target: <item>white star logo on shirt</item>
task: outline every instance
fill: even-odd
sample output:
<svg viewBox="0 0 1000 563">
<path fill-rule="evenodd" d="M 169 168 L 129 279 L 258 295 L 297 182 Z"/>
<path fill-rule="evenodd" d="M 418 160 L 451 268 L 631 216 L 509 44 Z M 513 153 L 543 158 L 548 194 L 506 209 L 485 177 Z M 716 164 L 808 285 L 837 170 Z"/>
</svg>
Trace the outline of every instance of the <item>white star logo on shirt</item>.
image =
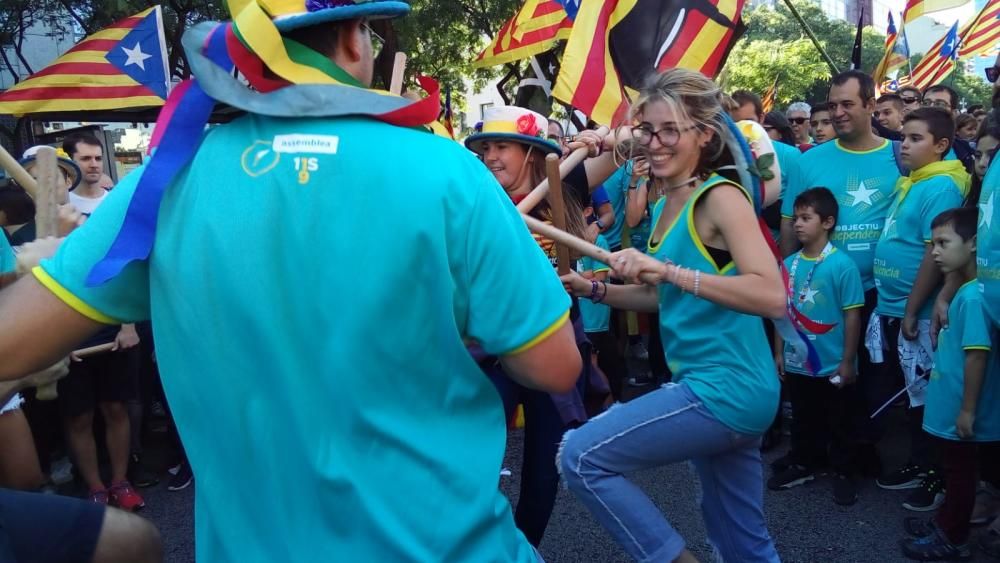
<svg viewBox="0 0 1000 563">
<path fill-rule="evenodd" d="M 805 291 L 804 295 L 801 296 L 801 301 L 804 303 L 809 303 L 816 304 L 814 299 L 818 292 L 818 291 L 810 288 Z"/>
<path fill-rule="evenodd" d="M 121 47 L 128 57 L 124 64 L 126 66 L 134 64 L 140 67 L 143 71 L 145 70 L 144 61 L 147 59 L 152 58 L 152 55 L 144 53 L 141 49 L 139 42 L 137 42 L 134 48 L 130 49 L 126 47 Z"/>
<path fill-rule="evenodd" d="M 991 193 L 986 203 L 982 203 L 979 205 L 981 213 L 979 224 L 981 226 L 985 225 L 985 229 L 990 229 L 993 215 L 994 213 L 994 200 L 995 192 Z"/>
<path fill-rule="evenodd" d="M 866 188 L 864 181 L 858 183 L 858 187 L 853 191 L 846 192 L 851 195 L 853 199 L 852 207 L 861 203 L 865 203 L 870 206 L 873 204 L 871 198 L 872 195 L 879 191 L 875 189 Z"/>
</svg>

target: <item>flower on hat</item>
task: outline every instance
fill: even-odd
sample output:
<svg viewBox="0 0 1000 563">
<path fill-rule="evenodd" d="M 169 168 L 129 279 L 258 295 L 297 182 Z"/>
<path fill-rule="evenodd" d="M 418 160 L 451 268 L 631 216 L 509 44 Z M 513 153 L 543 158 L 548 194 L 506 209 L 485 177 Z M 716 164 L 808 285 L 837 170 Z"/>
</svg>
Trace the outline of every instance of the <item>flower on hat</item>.
<svg viewBox="0 0 1000 563">
<path fill-rule="evenodd" d="M 525 114 L 517 119 L 516 124 L 518 133 L 530 136 L 541 136 L 541 130 L 538 126 L 534 118 L 531 114 Z"/>
</svg>

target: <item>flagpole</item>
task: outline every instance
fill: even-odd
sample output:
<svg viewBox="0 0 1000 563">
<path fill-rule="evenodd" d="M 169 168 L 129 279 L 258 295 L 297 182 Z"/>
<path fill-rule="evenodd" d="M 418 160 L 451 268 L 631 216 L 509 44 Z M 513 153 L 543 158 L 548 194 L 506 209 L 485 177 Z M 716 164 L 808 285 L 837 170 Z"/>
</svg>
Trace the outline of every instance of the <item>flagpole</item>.
<svg viewBox="0 0 1000 563">
<path fill-rule="evenodd" d="M 906 49 L 906 55 L 908 70 L 908 77 L 910 77 L 910 81 L 912 82 L 913 71 L 911 57 L 908 40 L 906 36 L 905 25 L 905 21 L 902 20 L 903 15 L 901 13 L 901 23 L 900 28 L 903 38 Z M 897 75 L 898 78 L 898 72 Z"/>
<path fill-rule="evenodd" d="M 840 71 L 832 59 L 823 48 L 815 34 L 801 16 L 790 0 L 783 0 L 789 9 L 795 19 L 796 19 L 828 65 L 831 70 L 833 75 L 837 75 Z"/>
</svg>

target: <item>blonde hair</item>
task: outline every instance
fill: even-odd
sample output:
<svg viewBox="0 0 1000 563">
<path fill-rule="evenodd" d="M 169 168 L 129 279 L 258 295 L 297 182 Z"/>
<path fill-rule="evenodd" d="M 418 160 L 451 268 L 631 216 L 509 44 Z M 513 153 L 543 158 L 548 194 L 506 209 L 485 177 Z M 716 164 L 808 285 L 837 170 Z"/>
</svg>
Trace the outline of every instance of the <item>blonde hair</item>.
<svg viewBox="0 0 1000 563">
<path fill-rule="evenodd" d="M 714 134 L 711 141 L 701 151 L 701 156 L 696 172 L 699 176 L 706 177 L 718 167 L 734 163 L 732 157 L 728 154 L 722 136 L 728 129 L 725 120 L 726 109 L 724 96 L 720 88 L 710 79 L 698 72 L 680 68 L 673 68 L 651 77 L 640 91 L 639 96 L 632 105 L 630 114 L 633 120 L 640 119 L 647 106 L 656 102 L 666 103 L 681 120 L 690 121 L 703 130 L 711 130 Z"/>
</svg>

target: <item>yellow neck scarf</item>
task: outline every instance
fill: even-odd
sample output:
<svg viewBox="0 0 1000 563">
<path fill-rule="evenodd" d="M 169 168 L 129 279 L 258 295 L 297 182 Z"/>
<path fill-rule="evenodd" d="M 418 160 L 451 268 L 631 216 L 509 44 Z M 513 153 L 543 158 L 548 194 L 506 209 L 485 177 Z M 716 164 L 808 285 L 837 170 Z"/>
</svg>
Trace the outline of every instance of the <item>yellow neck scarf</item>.
<svg viewBox="0 0 1000 563">
<path fill-rule="evenodd" d="M 965 169 L 961 162 L 957 160 L 945 160 L 931 163 L 916 170 L 911 171 L 910 175 L 899 178 L 896 188 L 899 203 L 907 196 L 912 185 L 919 182 L 935 176 L 949 176 L 958 187 L 963 197 L 967 196 L 971 186 L 971 177 Z"/>
</svg>

